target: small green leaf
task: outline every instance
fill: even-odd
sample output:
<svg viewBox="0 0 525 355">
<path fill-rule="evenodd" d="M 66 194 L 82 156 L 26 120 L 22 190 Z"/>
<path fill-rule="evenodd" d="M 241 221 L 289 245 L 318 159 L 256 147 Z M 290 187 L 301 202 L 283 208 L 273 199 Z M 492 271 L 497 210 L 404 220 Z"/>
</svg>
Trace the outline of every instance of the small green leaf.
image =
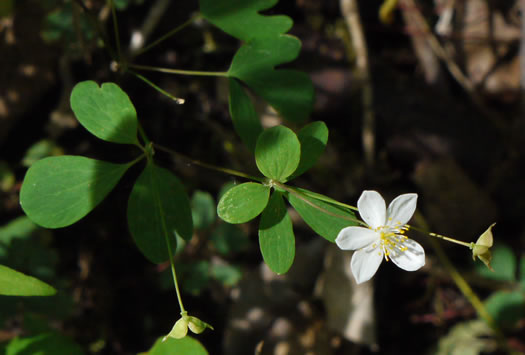
<svg viewBox="0 0 525 355">
<path fill-rule="evenodd" d="M 297 38 L 287 35 L 280 35 L 276 37 L 267 37 L 254 39 L 242 46 L 235 55 L 228 73 L 229 77 L 237 78 L 245 83 L 258 95 L 262 97 L 286 119 L 292 122 L 301 123 L 306 119 L 312 110 L 314 98 L 314 91 L 312 82 L 306 73 L 287 69 L 274 69 L 275 66 L 294 60 L 299 54 L 301 43 Z"/>
<path fill-rule="evenodd" d="M 219 1 L 215 0 L 199 0 L 201 15 L 213 24 L 232 36 L 244 41 L 248 41 L 258 37 L 275 36 L 288 31 L 291 27 L 293 23 L 289 17 L 281 15 L 275 16 L 267 16 L 261 15 L 257 12 L 273 7 L 279 0 L 223 0 Z"/>
<path fill-rule="evenodd" d="M 197 355 L 208 355 L 207 351 L 202 345 L 199 341 L 189 336 L 185 336 L 183 339 L 165 338 L 164 342 L 162 338 L 157 339 L 154 345 L 148 352 L 139 354 L 140 355 L 176 355 L 180 354 Z"/>
<path fill-rule="evenodd" d="M 331 242 L 334 242 L 340 230 L 348 226 L 355 225 L 357 224 L 350 219 L 356 219 L 354 213 L 340 207 L 303 194 L 301 195 L 302 199 L 291 193 L 288 193 L 287 197 L 290 203 L 303 219 L 315 232 Z M 312 204 L 330 213 L 328 214 L 315 207 L 311 206 Z M 299 192 L 307 190 L 297 189 Z M 303 199 L 309 201 L 309 203 L 305 202 Z"/>
<path fill-rule="evenodd" d="M 39 141 L 34 144 L 27 150 L 23 159 L 22 160 L 22 165 L 26 167 L 31 166 L 35 162 L 49 156 L 59 156 L 64 154 L 63 149 L 58 146 L 54 141 L 48 139 L 44 139 Z"/>
<path fill-rule="evenodd" d="M 162 263 L 170 258 L 167 242 L 169 241 L 172 252 L 176 249 L 176 233 L 186 240 L 192 239 L 193 227 L 190 204 L 183 185 L 176 176 L 169 171 L 150 162 L 146 166 L 136 182 L 129 197 L 127 214 L 128 218 L 128 225 L 133 238 L 140 251 L 153 263 Z"/>
<path fill-rule="evenodd" d="M 4 226 L 0 227 L 0 244 L 4 245 L 9 246 L 12 240 L 20 238 L 21 239 L 25 239 L 31 237 L 31 234 L 38 228 L 36 224 L 31 221 L 27 216 L 21 216 L 14 219 Z"/>
<path fill-rule="evenodd" d="M 200 229 L 204 229 L 210 226 L 216 219 L 216 209 L 215 202 L 212 196 L 207 192 L 196 190 L 191 198 L 192 216 L 193 222 L 195 228 Z"/>
<path fill-rule="evenodd" d="M 235 224 L 248 222 L 259 215 L 263 211 L 267 204 L 269 199 L 270 187 L 257 183 L 248 182 L 234 187 L 228 190 L 221 198 L 217 207 L 217 212 L 220 218 L 229 223 Z"/>
<path fill-rule="evenodd" d="M 242 272 L 239 267 L 226 264 L 214 264 L 211 268 L 211 273 L 214 278 L 219 281 L 224 285 L 230 287 L 235 285 L 239 282 L 242 277 Z"/>
<path fill-rule="evenodd" d="M 272 195 L 268 204 L 261 217 L 259 228 L 259 242 L 262 255 L 265 262 L 271 270 L 278 274 L 286 273 L 292 265 L 295 254 L 295 241 L 291 219 L 288 214 L 281 193 L 276 190 Z"/>
<path fill-rule="evenodd" d="M 22 273 L 0 264 L 0 295 L 15 296 L 48 296 L 53 295 L 57 292 L 53 287 L 31 276 L 26 275 Z"/>
<path fill-rule="evenodd" d="M 525 293 L 522 291 L 514 291 L 510 292 L 504 291 L 499 291 L 494 293 L 484 302 L 488 312 L 500 326 L 507 327 L 512 327 L 517 322 L 525 316 Z"/>
<path fill-rule="evenodd" d="M 61 156 L 45 158 L 34 163 L 27 172 L 20 193 L 20 203 L 24 211 L 32 221 L 45 228 L 58 228 L 70 225 L 81 219 L 99 204 L 114 187 L 126 171 L 133 164 L 117 164 L 101 161 L 80 156 Z"/>
<path fill-rule="evenodd" d="M 235 130 L 242 140 L 251 151 L 255 150 L 257 138 L 263 129 L 253 104 L 245 90 L 237 80 L 231 77 L 229 80 L 230 85 L 229 96 L 229 109 Z"/>
<path fill-rule="evenodd" d="M 72 355 L 70 354 L 81 355 L 85 353 L 80 346 L 68 338 L 57 333 L 51 332 L 28 337 L 17 337 L 11 340 L 6 347 L 5 355 L 66 355 Z"/>
<path fill-rule="evenodd" d="M 297 168 L 300 160 L 301 152 L 300 142 L 294 132 L 288 128 L 283 126 L 275 126 L 264 131 L 258 138 L 255 153 L 256 162 L 258 169 L 267 177 L 282 182 L 286 182 L 286 180 Z"/>
<path fill-rule="evenodd" d="M 103 140 L 116 143 L 131 144 L 139 144 L 137 136 L 137 115 L 134 107 L 127 94 L 114 83 L 105 83 L 100 87 L 93 81 L 84 81 L 76 85 L 73 89 L 70 101 L 72 109 L 80 123 L 91 133 L 97 137 Z"/>
<path fill-rule="evenodd" d="M 301 159 L 298 167 L 289 180 L 290 180 L 299 176 L 311 168 L 317 161 L 325 149 L 328 139 L 328 129 L 323 121 L 315 121 L 302 128 L 297 135 L 301 146 Z"/>
</svg>

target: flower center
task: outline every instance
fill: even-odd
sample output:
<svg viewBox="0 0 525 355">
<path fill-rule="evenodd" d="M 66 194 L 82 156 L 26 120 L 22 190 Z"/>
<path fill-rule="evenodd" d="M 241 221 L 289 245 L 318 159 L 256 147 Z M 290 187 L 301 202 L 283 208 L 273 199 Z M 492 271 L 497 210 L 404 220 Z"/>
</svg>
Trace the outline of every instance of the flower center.
<svg viewBox="0 0 525 355">
<path fill-rule="evenodd" d="M 399 225 L 397 222 L 395 226 L 383 226 L 377 229 L 380 234 L 380 241 L 379 239 L 380 246 L 383 251 L 386 261 L 389 261 L 389 256 L 393 255 L 394 256 L 406 251 L 409 248 L 403 244 L 409 239 L 404 234 L 408 229 L 407 225 L 403 226 Z"/>
</svg>

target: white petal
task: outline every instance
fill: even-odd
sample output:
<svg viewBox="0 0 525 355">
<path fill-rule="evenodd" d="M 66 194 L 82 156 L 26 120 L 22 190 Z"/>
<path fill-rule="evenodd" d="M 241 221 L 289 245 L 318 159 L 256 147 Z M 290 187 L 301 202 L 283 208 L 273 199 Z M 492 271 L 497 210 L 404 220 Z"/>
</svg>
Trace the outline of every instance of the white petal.
<svg viewBox="0 0 525 355">
<path fill-rule="evenodd" d="M 358 201 L 358 207 L 359 213 L 361 217 L 370 227 L 374 229 L 385 225 L 386 217 L 386 205 L 384 200 L 380 194 L 375 191 L 365 190 L 361 195 Z"/>
<path fill-rule="evenodd" d="M 371 279 L 377 271 L 383 259 L 383 250 L 379 247 L 373 248 L 369 248 L 361 249 L 354 252 L 351 262 L 351 269 L 354 276 L 358 284 L 365 282 Z"/>
<path fill-rule="evenodd" d="M 335 240 L 336 243 L 339 248 L 345 250 L 355 250 L 360 249 L 369 245 L 376 241 L 379 242 L 380 234 L 368 228 L 355 226 L 351 226 L 342 229 Z"/>
<path fill-rule="evenodd" d="M 425 263 L 425 252 L 423 248 L 420 244 L 415 241 L 411 239 L 408 239 L 401 244 L 401 245 L 408 248 L 407 250 L 403 251 L 398 250 L 394 251 L 391 250 L 391 254 L 389 256 L 394 263 L 400 268 L 406 271 L 413 271 L 417 270 L 422 267 Z"/>
<path fill-rule="evenodd" d="M 414 213 L 416 208 L 418 195 L 415 193 L 409 193 L 400 195 L 393 200 L 389 205 L 387 213 L 387 225 L 392 226 L 401 226 L 405 224 L 410 220 Z"/>
</svg>

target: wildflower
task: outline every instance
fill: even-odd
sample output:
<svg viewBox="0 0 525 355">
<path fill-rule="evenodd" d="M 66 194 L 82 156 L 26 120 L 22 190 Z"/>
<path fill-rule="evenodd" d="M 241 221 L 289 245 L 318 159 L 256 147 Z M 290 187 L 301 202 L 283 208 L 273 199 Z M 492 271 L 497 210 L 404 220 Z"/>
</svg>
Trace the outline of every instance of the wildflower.
<svg viewBox="0 0 525 355">
<path fill-rule="evenodd" d="M 341 229 L 335 241 L 339 248 L 346 250 L 355 250 L 351 262 L 351 270 L 358 284 L 370 280 L 378 269 L 384 257 L 388 261 L 390 260 L 400 268 L 407 271 L 416 271 L 425 264 L 425 252 L 421 245 L 403 234 L 408 230 L 407 223 L 415 212 L 418 194 L 412 193 L 400 195 L 391 202 L 387 209 L 384 200 L 377 191 L 364 191 L 358 201 L 358 212 L 368 227 L 351 226 Z"/>
</svg>

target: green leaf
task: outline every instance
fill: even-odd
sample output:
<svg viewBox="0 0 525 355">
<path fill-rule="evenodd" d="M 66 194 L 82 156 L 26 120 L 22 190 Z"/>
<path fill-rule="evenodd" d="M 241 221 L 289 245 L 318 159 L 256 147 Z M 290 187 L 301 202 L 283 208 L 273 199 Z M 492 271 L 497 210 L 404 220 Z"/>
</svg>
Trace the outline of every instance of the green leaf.
<svg viewBox="0 0 525 355">
<path fill-rule="evenodd" d="M 248 237 L 238 226 L 230 224 L 224 223 L 220 223 L 217 227 L 211 234 L 210 239 L 213 244 L 215 248 L 219 253 L 223 255 L 227 255 L 241 251 L 249 245 L 249 241 Z"/>
<path fill-rule="evenodd" d="M 257 37 L 275 36 L 288 31 L 291 27 L 293 22 L 289 17 L 281 15 L 273 16 L 262 16 L 258 12 L 273 7 L 279 0 L 223 0 L 219 1 L 215 0 L 199 0 L 201 15 L 213 24 L 232 36 L 245 41 L 249 41 Z"/>
<path fill-rule="evenodd" d="M 122 164 L 116 164 L 78 156 L 60 156 L 45 158 L 34 163 L 26 173 L 20 193 L 20 203 L 24 211 L 32 221 L 45 228 L 58 228 L 70 225 L 81 219 L 99 204 L 114 187 L 132 163 Z"/>
<path fill-rule="evenodd" d="M 73 89 L 70 100 L 72 109 L 80 123 L 92 134 L 101 139 L 110 142 L 128 144 L 139 144 L 137 136 L 137 115 L 134 107 L 127 94 L 114 83 L 105 83 L 100 87 L 93 81 L 84 81 L 76 85 Z"/>
<path fill-rule="evenodd" d="M 5 355 L 72 355 L 70 354 L 81 355 L 85 353 L 80 346 L 68 338 L 56 333 L 46 333 L 28 337 L 21 338 L 17 337 L 11 340 L 7 346 Z"/>
<path fill-rule="evenodd" d="M 356 219 L 354 213 L 348 210 L 324 201 L 301 194 L 302 199 L 291 193 L 288 193 L 287 197 L 290 203 L 303 219 L 315 232 L 331 242 L 334 242 L 340 230 L 348 226 L 355 225 L 357 223 L 350 220 L 351 219 Z M 311 205 L 312 204 L 330 213 L 328 214 Z M 297 189 L 300 192 L 310 193 L 307 190 Z M 307 200 L 309 203 L 305 202 L 303 199 Z"/>
<path fill-rule="evenodd" d="M 505 281 L 515 281 L 516 277 L 517 259 L 512 249 L 505 245 L 501 244 L 493 246 L 491 264 L 493 271 L 486 268 L 483 264 L 479 263 L 476 264 L 476 269 L 480 275 L 490 279 Z"/>
<path fill-rule="evenodd" d="M 294 132 L 288 128 L 283 126 L 275 126 L 264 131 L 258 138 L 255 153 L 256 162 L 258 169 L 267 177 L 282 182 L 286 182 L 286 180 L 297 168 L 299 164 L 301 153 L 301 149 L 299 141 Z"/>
<path fill-rule="evenodd" d="M 196 229 L 204 229 L 210 226 L 216 219 L 216 209 L 215 202 L 212 196 L 207 192 L 196 190 L 191 199 L 192 215 L 193 223 Z"/>
<path fill-rule="evenodd" d="M 0 227 L 0 244 L 5 244 L 3 245 L 9 246 L 12 240 L 20 238 L 21 239 L 29 238 L 34 231 L 38 228 L 27 216 L 21 216 L 15 219 L 14 219 L 4 226 Z"/>
<path fill-rule="evenodd" d="M 0 295 L 17 296 L 48 296 L 53 295 L 57 292 L 53 287 L 33 277 L 29 276 L 5 266 L 0 265 Z"/>
<path fill-rule="evenodd" d="M 176 245 L 175 232 L 187 240 L 191 239 L 193 231 L 193 225 L 190 204 L 183 185 L 176 176 L 169 171 L 150 162 L 146 166 L 136 182 L 129 197 L 127 214 L 128 218 L 128 225 L 133 238 L 140 251 L 153 263 L 162 263 L 170 258 L 167 242 L 169 241 L 171 250 L 175 253 Z"/>
<path fill-rule="evenodd" d="M 23 159 L 22 160 L 22 165 L 26 167 L 31 166 L 35 162 L 49 156 L 59 156 L 64 154 L 63 150 L 53 141 L 48 139 L 44 139 L 39 141 L 34 144 L 27 150 Z"/>
<path fill-rule="evenodd" d="M 13 172 L 7 163 L 3 161 L 0 161 L 0 191 L 1 191 L 5 192 L 9 190 L 14 186 L 16 181 L 15 176 Z"/>
<path fill-rule="evenodd" d="M 317 161 L 325 149 L 328 139 L 328 129 L 323 121 L 315 121 L 302 128 L 297 135 L 301 146 L 301 156 L 299 166 L 290 178 L 290 180 L 299 176 L 311 168 Z"/>
<path fill-rule="evenodd" d="M 494 293 L 484 302 L 488 312 L 501 327 L 512 327 L 517 322 L 525 316 L 525 293 L 522 291 L 514 291 L 510 292 L 504 291 L 499 291 Z"/>
<path fill-rule="evenodd" d="M 229 78 L 229 108 L 234 127 L 237 133 L 249 149 L 253 152 L 255 149 L 257 138 L 263 129 L 253 104 L 242 85 L 235 78 Z"/>
<path fill-rule="evenodd" d="M 312 83 L 308 75 L 299 71 L 284 69 L 274 70 L 275 66 L 294 60 L 299 54 L 301 43 L 297 38 L 287 35 L 280 35 L 276 37 L 267 37 L 254 39 L 242 46 L 235 55 L 228 73 L 229 77 L 237 78 L 245 83 L 258 95 L 262 97 L 286 119 L 292 122 L 301 123 L 306 119 L 312 110 L 314 98 L 314 91 Z"/>
<path fill-rule="evenodd" d="M 164 341 L 162 341 L 163 338 L 158 338 L 154 345 L 148 352 L 139 354 L 140 355 L 174 355 L 178 354 L 199 355 L 208 355 L 207 351 L 202 345 L 199 341 L 189 336 L 185 336 L 184 338 L 180 339 L 176 339 L 169 337 Z"/>
<path fill-rule="evenodd" d="M 261 217 L 259 228 L 259 242 L 262 255 L 265 262 L 271 270 L 278 274 L 286 273 L 292 265 L 295 254 L 295 241 L 291 219 L 288 214 L 281 193 L 276 190 L 272 195 L 268 204 Z"/>
<path fill-rule="evenodd" d="M 269 199 L 270 187 L 257 183 L 248 182 L 234 187 L 228 190 L 221 198 L 217 207 L 217 212 L 220 218 L 229 223 L 235 224 L 248 222 L 259 215 L 263 211 L 267 204 Z"/>
</svg>

